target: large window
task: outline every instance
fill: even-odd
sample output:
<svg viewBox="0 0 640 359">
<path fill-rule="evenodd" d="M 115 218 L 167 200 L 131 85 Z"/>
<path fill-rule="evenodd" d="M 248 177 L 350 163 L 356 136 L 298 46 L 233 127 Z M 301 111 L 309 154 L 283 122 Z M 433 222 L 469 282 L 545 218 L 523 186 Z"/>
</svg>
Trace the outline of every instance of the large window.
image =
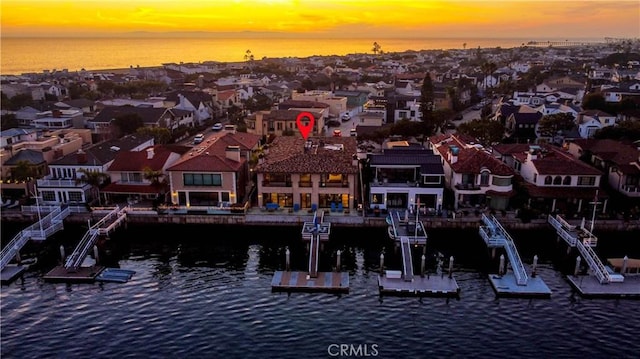
<svg viewBox="0 0 640 359">
<path fill-rule="evenodd" d="M 222 174 L 183 174 L 183 180 L 185 186 L 222 186 Z"/>
<path fill-rule="evenodd" d="M 70 191 L 72 192 L 68 192 L 68 197 L 70 202 L 82 202 L 83 200 L 82 196 L 82 192 L 78 191 Z"/>
<path fill-rule="evenodd" d="M 480 185 L 488 185 L 489 183 L 490 173 L 487 171 L 482 171 L 480 175 Z"/>
<path fill-rule="evenodd" d="M 42 191 L 42 199 L 45 201 L 54 201 L 56 200 L 55 193 L 54 191 Z"/>
<path fill-rule="evenodd" d="M 595 177 L 589 176 L 587 177 L 578 177 L 578 181 L 577 185 L 580 186 L 593 186 L 595 183 Z"/>
<path fill-rule="evenodd" d="M 494 175 L 492 178 L 492 185 L 497 186 L 510 186 L 511 184 L 511 177 L 499 177 Z"/>
<path fill-rule="evenodd" d="M 126 183 L 142 183 L 143 179 L 141 173 L 137 172 L 122 172 L 121 175 L 121 182 Z"/>
<path fill-rule="evenodd" d="M 426 184 L 440 184 L 442 176 L 423 176 L 423 183 Z"/>
</svg>

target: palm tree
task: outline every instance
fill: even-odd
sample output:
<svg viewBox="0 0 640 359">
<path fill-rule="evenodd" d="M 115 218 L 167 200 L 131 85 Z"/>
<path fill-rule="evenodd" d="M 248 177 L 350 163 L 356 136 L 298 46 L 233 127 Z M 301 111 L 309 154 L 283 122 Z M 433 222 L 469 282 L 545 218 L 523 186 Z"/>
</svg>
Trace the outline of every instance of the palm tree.
<svg viewBox="0 0 640 359">
<path fill-rule="evenodd" d="M 247 49 L 244 56 L 245 61 L 252 62 L 254 60 L 254 56 L 251 51 L 250 49 Z"/>
<path fill-rule="evenodd" d="M 160 178 L 164 177 L 164 173 L 162 171 L 154 170 L 147 166 L 143 168 L 143 178 L 149 181 L 154 185 L 161 183 Z"/>
<path fill-rule="evenodd" d="M 465 43 L 467 42 L 463 43 L 463 50 L 466 50 L 467 43 Z"/>
<path fill-rule="evenodd" d="M 101 205 L 101 202 L 99 188 L 105 181 L 105 180 L 109 178 L 108 174 L 101 172 L 96 171 L 92 171 L 88 169 L 81 168 L 77 171 L 83 175 L 78 179 L 78 182 L 83 183 L 89 184 L 91 187 L 92 201 L 96 198 L 98 199 L 98 204 Z"/>
<path fill-rule="evenodd" d="M 11 169 L 11 176 L 14 181 L 24 181 L 33 176 L 35 172 L 32 165 L 29 161 L 21 160 L 16 163 L 16 166 Z"/>
</svg>

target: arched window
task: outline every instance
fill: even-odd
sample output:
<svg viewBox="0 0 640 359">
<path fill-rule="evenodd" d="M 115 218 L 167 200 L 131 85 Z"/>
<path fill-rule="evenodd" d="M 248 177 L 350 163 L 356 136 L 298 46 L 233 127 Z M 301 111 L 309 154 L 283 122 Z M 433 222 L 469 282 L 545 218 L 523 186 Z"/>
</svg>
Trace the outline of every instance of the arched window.
<svg viewBox="0 0 640 359">
<path fill-rule="evenodd" d="M 563 185 L 571 185 L 571 177 L 569 176 L 565 176 L 565 178 L 563 180 Z"/>
<path fill-rule="evenodd" d="M 489 179 L 490 175 L 489 171 L 483 170 L 480 175 L 480 185 L 488 185 L 489 183 Z"/>
<path fill-rule="evenodd" d="M 545 185 L 549 185 L 552 184 L 552 177 L 550 176 L 546 176 L 545 179 Z"/>
<path fill-rule="evenodd" d="M 561 185 L 562 182 L 562 178 L 560 176 L 556 176 L 553 181 L 553 184 L 556 185 Z"/>
</svg>

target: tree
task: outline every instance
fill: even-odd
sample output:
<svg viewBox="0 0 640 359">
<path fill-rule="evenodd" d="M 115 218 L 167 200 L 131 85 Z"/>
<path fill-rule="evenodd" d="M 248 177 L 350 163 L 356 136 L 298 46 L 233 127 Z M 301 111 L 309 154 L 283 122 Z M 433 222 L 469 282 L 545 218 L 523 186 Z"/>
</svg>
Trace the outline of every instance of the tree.
<svg viewBox="0 0 640 359">
<path fill-rule="evenodd" d="M 376 41 L 375 43 L 374 41 L 372 50 L 374 54 L 374 55 L 381 54 L 382 52 L 381 47 Z"/>
<path fill-rule="evenodd" d="M 143 127 L 144 125 L 142 118 L 137 114 L 132 113 L 130 114 L 126 114 L 118 116 L 114 119 L 113 123 L 120 131 L 122 135 L 132 134 L 139 128 Z"/>
<path fill-rule="evenodd" d="M 2 128 L 2 130 L 10 129 L 11 128 L 15 128 L 19 127 L 19 122 L 16 118 L 15 114 L 6 114 L 1 116 L 1 121 L 0 128 Z"/>
<path fill-rule="evenodd" d="M 489 146 L 502 140 L 504 133 L 504 127 L 497 121 L 475 119 L 470 122 L 461 124 L 457 127 L 457 131 L 475 138 L 484 146 Z"/>
<path fill-rule="evenodd" d="M 77 171 L 83 175 L 78 179 L 78 182 L 83 183 L 90 184 L 91 188 L 92 201 L 98 198 L 98 204 L 101 205 L 100 193 L 99 188 L 109 177 L 106 173 L 101 172 L 97 171 L 92 171 L 88 169 L 81 168 Z"/>
<path fill-rule="evenodd" d="M 34 177 L 35 171 L 31 163 L 25 160 L 22 160 L 17 162 L 15 167 L 11 168 L 11 176 L 13 180 L 18 181 L 25 181 L 31 177 Z"/>
<path fill-rule="evenodd" d="M 492 62 L 486 61 L 481 65 L 481 69 L 484 75 L 484 85 L 485 93 L 488 86 L 487 83 L 487 78 L 494 73 L 497 68 L 497 65 Z"/>
<path fill-rule="evenodd" d="M 135 132 L 141 135 L 149 135 L 153 137 L 156 144 L 166 144 L 171 142 L 172 136 L 171 132 L 168 128 L 158 127 L 139 127 Z"/>
<path fill-rule="evenodd" d="M 149 181 L 154 185 L 160 184 L 161 182 L 161 178 L 165 177 L 163 172 L 158 170 L 154 170 L 147 166 L 143 168 L 143 177 L 144 179 Z"/>
<path fill-rule="evenodd" d="M 432 122 L 433 116 L 434 100 L 435 102 L 434 90 L 431 78 L 429 72 L 427 72 L 423 80 L 421 88 L 420 104 L 419 108 L 422 115 L 422 121 L 429 127 L 433 129 L 435 127 Z"/>
<path fill-rule="evenodd" d="M 547 137 L 552 137 L 558 134 L 558 131 L 566 131 L 570 130 L 575 127 L 575 124 L 573 115 L 569 113 L 556 113 L 558 114 L 547 115 L 543 116 L 538 123 L 538 131 L 540 136 Z"/>
<path fill-rule="evenodd" d="M 599 130 L 594 134 L 594 138 L 601 139 L 627 140 L 632 142 L 640 140 L 640 122 L 629 120 L 621 121 L 618 125 L 604 127 Z"/>
<path fill-rule="evenodd" d="M 604 97 L 601 93 L 590 93 L 585 95 L 582 102 L 582 106 L 585 110 L 589 109 L 605 111 L 607 107 L 606 101 Z"/>
</svg>

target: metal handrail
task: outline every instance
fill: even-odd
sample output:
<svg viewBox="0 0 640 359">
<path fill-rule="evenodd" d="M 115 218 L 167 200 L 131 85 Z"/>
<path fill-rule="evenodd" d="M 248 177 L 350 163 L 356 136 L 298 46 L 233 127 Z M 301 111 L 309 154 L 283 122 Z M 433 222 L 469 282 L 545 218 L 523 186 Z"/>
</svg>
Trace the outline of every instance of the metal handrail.
<svg viewBox="0 0 640 359">
<path fill-rule="evenodd" d="M 601 284 L 607 283 L 611 283 L 611 277 L 609 273 L 602 262 L 590 246 L 586 246 L 582 243 L 578 241 L 577 246 L 579 251 L 585 259 L 589 266 L 591 268 Z"/>
</svg>

